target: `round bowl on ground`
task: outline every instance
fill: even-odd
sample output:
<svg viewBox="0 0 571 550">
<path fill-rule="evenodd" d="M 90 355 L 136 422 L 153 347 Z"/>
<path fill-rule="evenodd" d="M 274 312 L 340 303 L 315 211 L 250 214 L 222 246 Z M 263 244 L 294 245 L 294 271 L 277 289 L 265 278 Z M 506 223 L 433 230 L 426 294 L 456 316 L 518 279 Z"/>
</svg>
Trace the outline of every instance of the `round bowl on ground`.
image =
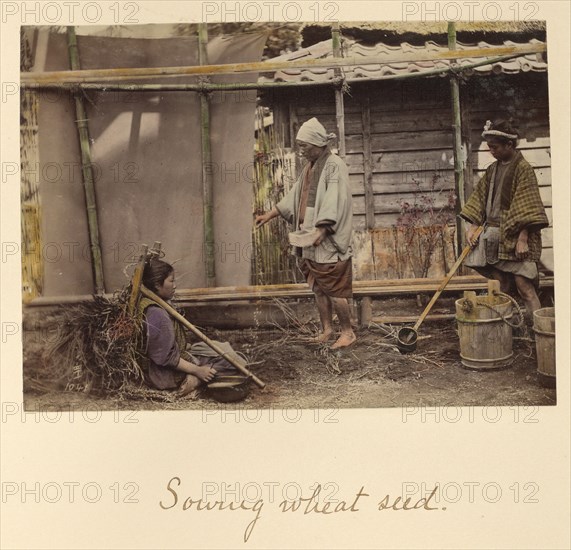
<svg viewBox="0 0 571 550">
<path fill-rule="evenodd" d="M 404 354 L 406 353 L 410 353 L 415 351 L 418 338 L 418 332 L 412 327 L 404 326 L 399 329 L 397 336 L 397 346 L 400 352 Z"/>
<path fill-rule="evenodd" d="M 208 396 L 215 400 L 223 403 L 240 401 L 248 396 L 249 392 L 249 386 L 250 378 L 242 375 L 222 375 L 216 377 L 213 381 L 207 384 L 206 388 L 206 392 Z"/>
</svg>

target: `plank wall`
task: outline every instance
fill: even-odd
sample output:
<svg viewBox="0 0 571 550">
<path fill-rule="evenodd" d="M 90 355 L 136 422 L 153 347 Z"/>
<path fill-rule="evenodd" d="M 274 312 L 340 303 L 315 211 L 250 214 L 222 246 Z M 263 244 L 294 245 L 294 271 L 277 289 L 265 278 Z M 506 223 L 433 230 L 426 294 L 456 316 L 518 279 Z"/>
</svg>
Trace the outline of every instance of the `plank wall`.
<svg viewBox="0 0 571 550">
<path fill-rule="evenodd" d="M 449 91 L 448 80 L 434 78 L 429 88 L 417 85 L 417 81 L 395 82 L 364 86 L 356 84 L 345 98 L 346 161 L 349 167 L 350 179 L 354 200 L 355 230 L 377 227 L 392 227 L 400 216 L 402 202 L 413 203 L 419 191 L 426 191 L 431 187 L 434 174 L 440 176 L 437 186 L 447 190 L 454 188 L 452 138 Z M 328 130 L 337 133 L 333 91 L 308 92 L 304 90 L 296 98 L 292 115 L 292 135 L 300 124 L 313 116 L 317 117 Z M 441 206 L 445 199 L 443 192 L 437 205 Z M 365 199 L 372 196 L 371 206 Z"/>
<path fill-rule="evenodd" d="M 394 230 L 402 216 L 403 204 L 417 205 L 426 195 L 434 200 L 433 211 L 450 214 L 451 226 L 445 229 L 441 248 L 435 250 L 428 275 L 438 277 L 445 274 L 453 254 L 454 232 L 454 211 L 448 202 L 455 189 L 454 176 L 452 117 L 449 78 L 431 78 L 354 84 L 345 98 L 346 161 L 348 165 L 354 204 L 355 250 L 356 279 L 393 277 L 397 278 L 421 276 L 411 262 L 403 266 L 402 258 L 408 254 L 402 247 L 402 235 L 397 236 Z M 523 138 L 518 145 L 525 157 L 536 170 L 542 196 L 550 221 L 552 216 L 547 79 L 545 74 L 525 74 L 519 75 L 475 76 L 460 83 L 463 121 L 463 137 L 468 153 L 466 161 L 466 198 L 471 193 L 474 183 L 493 160 L 480 136 L 484 122 L 506 114 L 517 119 Z M 274 108 L 275 120 L 285 131 L 287 145 L 293 147 L 295 135 L 300 125 L 309 118 L 316 116 L 329 132 L 337 132 L 334 94 L 331 89 L 306 88 L 280 98 L 278 93 L 268 103 Z M 553 231 L 551 227 L 543 231 L 545 267 L 553 270 Z M 425 216 L 426 225 L 434 222 L 434 214 Z"/>
</svg>

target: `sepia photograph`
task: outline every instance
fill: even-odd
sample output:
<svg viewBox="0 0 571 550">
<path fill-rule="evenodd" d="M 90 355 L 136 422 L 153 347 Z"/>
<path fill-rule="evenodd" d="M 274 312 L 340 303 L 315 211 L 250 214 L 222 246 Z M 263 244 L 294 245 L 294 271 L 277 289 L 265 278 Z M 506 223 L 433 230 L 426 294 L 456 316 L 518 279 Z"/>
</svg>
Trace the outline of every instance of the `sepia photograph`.
<svg viewBox="0 0 571 550">
<path fill-rule="evenodd" d="M 24 398 L 33 408 L 44 403 L 132 409 L 201 408 L 236 402 L 243 407 L 352 407 L 556 405 L 554 263 L 547 40 L 544 21 L 502 22 L 391 22 L 241 23 L 76 27 L 21 27 L 22 280 L 24 336 Z"/>
<path fill-rule="evenodd" d="M 567 550 L 570 546 L 570 331 L 570 174 L 569 2 L 449 2 L 95 0 L 0 1 L 0 6 L 1 349 L 0 386 L 0 547 L 8 549 L 216 549 Z"/>
</svg>

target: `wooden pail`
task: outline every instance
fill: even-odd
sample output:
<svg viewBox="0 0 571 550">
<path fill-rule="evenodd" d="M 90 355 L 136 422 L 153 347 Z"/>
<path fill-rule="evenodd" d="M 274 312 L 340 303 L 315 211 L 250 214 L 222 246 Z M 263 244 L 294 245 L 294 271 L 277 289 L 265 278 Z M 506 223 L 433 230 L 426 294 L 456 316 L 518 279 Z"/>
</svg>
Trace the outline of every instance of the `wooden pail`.
<svg viewBox="0 0 571 550">
<path fill-rule="evenodd" d="M 538 373 L 547 378 L 546 382 L 552 381 L 554 384 L 556 374 L 555 357 L 556 353 L 555 340 L 555 310 L 553 307 L 539 309 L 533 313 L 534 324 L 533 329 L 535 333 Z"/>
<path fill-rule="evenodd" d="M 512 315 L 512 302 L 505 297 L 492 295 L 475 297 L 474 293 L 465 293 L 465 297 L 456 301 L 456 316 L 460 345 L 460 355 L 462 364 L 466 367 L 473 369 L 487 370 L 505 367 L 510 365 L 513 359 L 512 338 L 512 327 L 503 320 L 510 322 Z M 491 306 L 493 310 L 486 306 L 481 303 Z"/>
</svg>

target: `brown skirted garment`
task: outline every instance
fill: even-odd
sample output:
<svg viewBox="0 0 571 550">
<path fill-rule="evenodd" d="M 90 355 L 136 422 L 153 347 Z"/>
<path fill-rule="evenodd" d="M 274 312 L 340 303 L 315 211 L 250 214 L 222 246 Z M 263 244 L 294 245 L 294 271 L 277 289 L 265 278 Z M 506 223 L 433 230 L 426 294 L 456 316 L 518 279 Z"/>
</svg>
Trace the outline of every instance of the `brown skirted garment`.
<svg viewBox="0 0 571 550">
<path fill-rule="evenodd" d="M 328 297 L 352 299 L 352 261 L 350 257 L 348 260 L 325 264 L 315 262 L 305 259 L 300 264 L 300 268 L 305 277 L 311 289 L 314 290 L 314 285 L 317 285 Z"/>
</svg>

